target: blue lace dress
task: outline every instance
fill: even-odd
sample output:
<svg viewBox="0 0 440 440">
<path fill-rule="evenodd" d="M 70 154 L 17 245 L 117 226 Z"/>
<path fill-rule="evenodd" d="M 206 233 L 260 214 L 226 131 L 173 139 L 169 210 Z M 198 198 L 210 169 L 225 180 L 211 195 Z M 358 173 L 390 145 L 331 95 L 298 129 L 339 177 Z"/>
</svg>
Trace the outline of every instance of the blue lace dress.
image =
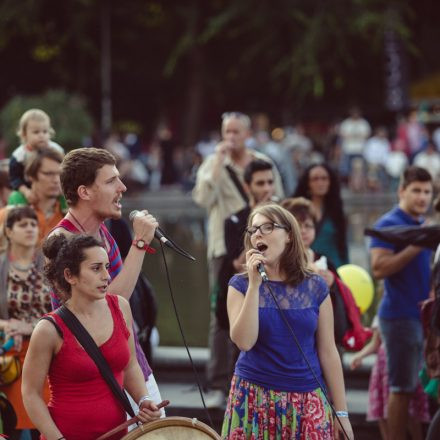
<svg viewBox="0 0 440 440">
<path fill-rule="evenodd" d="M 313 274 L 295 287 L 288 286 L 281 282 L 272 281 L 268 282 L 278 302 L 294 332 L 315 374 L 313 374 L 295 343 L 272 298 L 267 284 L 262 283 L 259 293 L 259 332 L 257 341 L 250 351 L 240 353 L 232 382 L 222 430 L 222 439 L 306 439 L 329 440 L 333 438 L 333 430 L 331 410 L 318 384 L 325 386 L 316 349 L 316 334 L 320 306 L 329 293 L 326 283 L 320 276 Z M 235 275 L 228 284 L 245 295 L 248 287 L 248 279 L 243 275 Z"/>
</svg>

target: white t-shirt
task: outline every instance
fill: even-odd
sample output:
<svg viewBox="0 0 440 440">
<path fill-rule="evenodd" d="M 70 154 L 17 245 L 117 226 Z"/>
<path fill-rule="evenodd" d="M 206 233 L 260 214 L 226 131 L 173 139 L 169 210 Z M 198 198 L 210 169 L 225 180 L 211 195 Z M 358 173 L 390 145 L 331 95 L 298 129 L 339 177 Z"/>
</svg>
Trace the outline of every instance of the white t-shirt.
<svg viewBox="0 0 440 440">
<path fill-rule="evenodd" d="M 414 161 L 414 165 L 424 168 L 429 171 L 433 179 L 439 178 L 440 174 L 440 153 L 434 152 L 429 154 L 425 152 L 420 152 L 415 156 Z"/>
<path fill-rule="evenodd" d="M 385 165 L 390 151 L 390 145 L 389 141 L 385 138 L 373 136 L 366 141 L 364 151 L 364 157 L 366 161 L 370 164 L 377 165 Z"/>
<path fill-rule="evenodd" d="M 362 154 L 365 144 L 366 139 L 370 136 L 371 132 L 371 128 L 369 124 L 366 120 L 362 118 L 356 119 L 350 118 L 346 118 L 341 124 L 340 128 L 339 133 L 342 139 L 342 149 L 345 154 Z"/>
</svg>

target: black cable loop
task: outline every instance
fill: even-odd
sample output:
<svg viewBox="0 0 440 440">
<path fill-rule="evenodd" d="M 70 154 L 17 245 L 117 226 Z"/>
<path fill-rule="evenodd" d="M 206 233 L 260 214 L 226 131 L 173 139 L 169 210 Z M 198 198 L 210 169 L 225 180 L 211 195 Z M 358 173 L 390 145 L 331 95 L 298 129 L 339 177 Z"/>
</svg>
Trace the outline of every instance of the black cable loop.
<svg viewBox="0 0 440 440">
<path fill-rule="evenodd" d="M 287 319 L 277 300 L 276 299 L 271 287 L 267 281 L 262 281 L 268 288 L 271 296 L 275 303 L 277 307 L 284 322 L 288 328 L 295 342 L 295 343 L 313 376 L 319 387 L 322 391 L 334 415 L 342 429 L 343 432 L 347 440 L 349 440 L 349 437 L 343 426 L 337 413 L 326 392 L 324 387 L 319 380 L 314 371 L 297 338 L 295 333 Z"/>
<path fill-rule="evenodd" d="M 161 248 L 163 260 L 165 268 L 167 281 L 171 299 L 172 301 L 174 311 L 180 332 L 183 342 L 189 358 L 200 395 L 204 409 L 206 413 L 209 423 L 212 429 L 214 429 L 214 426 L 208 409 L 207 409 L 203 395 L 202 389 L 198 375 L 189 349 L 177 309 L 173 292 L 171 284 L 169 272 L 166 259 L 163 245 L 161 241 L 159 241 Z"/>
</svg>

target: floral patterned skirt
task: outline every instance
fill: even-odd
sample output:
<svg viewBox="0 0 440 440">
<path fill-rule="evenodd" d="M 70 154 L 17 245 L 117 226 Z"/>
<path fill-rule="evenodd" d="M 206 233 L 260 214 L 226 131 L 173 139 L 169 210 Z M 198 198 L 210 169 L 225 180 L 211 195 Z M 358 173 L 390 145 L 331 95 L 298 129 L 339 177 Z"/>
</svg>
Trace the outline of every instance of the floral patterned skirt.
<svg viewBox="0 0 440 440">
<path fill-rule="evenodd" d="M 289 392 L 277 391 L 259 386 L 234 375 L 232 382 L 222 428 L 222 439 L 228 440 L 333 440 L 333 419 L 330 407 L 322 391 L 318 388 L 311 392 Z"/>
<path fill-rule="evenodd" d="M 387 419 L 387 405 L 389 394 L 388 373 L 385 348 L 382 343 L 378 349 L 376 361 L 372 369 L 369 382 L 368 404 L 367 417 L 367 421 L 375 421 L 383 419 Z M 430 420 L 428 396 L 423 390 L 420 382 L 409 404 L 409 414 L 413 419 L 428 423 Z"/>
</svg>

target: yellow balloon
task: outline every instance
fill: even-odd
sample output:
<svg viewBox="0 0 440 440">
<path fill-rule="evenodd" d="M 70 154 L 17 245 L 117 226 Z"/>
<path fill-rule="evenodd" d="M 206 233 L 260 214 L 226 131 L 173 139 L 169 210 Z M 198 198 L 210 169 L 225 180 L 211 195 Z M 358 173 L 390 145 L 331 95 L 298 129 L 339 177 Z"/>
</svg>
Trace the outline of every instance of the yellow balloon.
<svg viewBox="0 0 440 440">
<path fill-rule="evenodd" d="M 343 282 L 350 288 L 356 303 L 362 315 L 371 305 L 374 295 L 374 285 L 370 274 L 362 267 L 352 264 L 347 264 L 339 267 L 337 271 Z"/>
</svg>

